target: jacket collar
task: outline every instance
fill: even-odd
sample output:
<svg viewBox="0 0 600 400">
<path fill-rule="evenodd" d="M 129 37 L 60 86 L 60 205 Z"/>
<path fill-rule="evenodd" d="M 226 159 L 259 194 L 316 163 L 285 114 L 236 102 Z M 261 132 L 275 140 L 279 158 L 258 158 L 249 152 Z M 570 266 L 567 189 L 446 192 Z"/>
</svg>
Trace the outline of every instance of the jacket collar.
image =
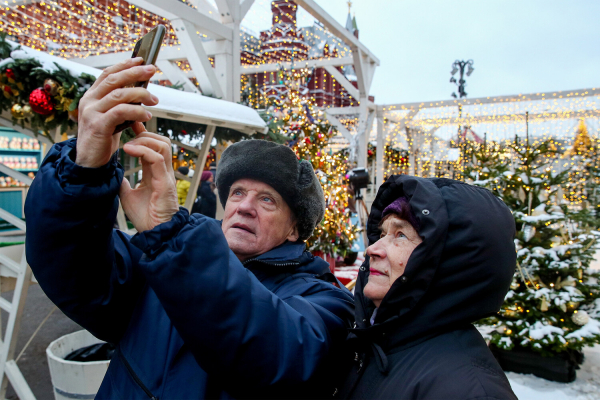
<svg viewBox="0 0 600 400">
<path fill-rule="evenodd" d="M 306 246 L 304 242 L 296 243 L 287 242 L 257 257 L 244 261 L 243 264 L 246 268 L 253 272 L 258 279 L 262 281 L 268 277 L 277 277 L 278 280 L 297 273 L 307 273 L 315 275 L 321 275 L 329 271 L 329 266 L 326 262 L 306 251 Z"/>
</svg>

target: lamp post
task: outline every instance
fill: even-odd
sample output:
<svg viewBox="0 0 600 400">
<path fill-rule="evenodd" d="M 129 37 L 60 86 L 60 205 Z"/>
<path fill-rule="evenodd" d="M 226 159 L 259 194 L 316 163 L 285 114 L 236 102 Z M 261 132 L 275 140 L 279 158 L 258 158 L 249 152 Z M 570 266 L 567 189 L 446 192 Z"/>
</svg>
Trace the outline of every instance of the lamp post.
<svg viewBox="0 0 600 400">
<path fill-rule="evenodd" d="M 465 72 L 465 67 L 467 68 L 466 75 L 468 78 L 474 70 L 473 65 L 473 60 L 463 61 L 456 60 L 452 65 L 452 71 L 450 72 L 452 76 L 450 80 L 451 83 L 455 83 L 458 87 L 459 96 L 457 96 L 455 92 L 451 93 L 453 98 L 462 98 L 467 96 L 467 93 L 465 91 L 466 82 L 464 78 Z M 460 77 L 458 81 L 456 79 L 453 75 L 460 71 Z"/>
</svg>

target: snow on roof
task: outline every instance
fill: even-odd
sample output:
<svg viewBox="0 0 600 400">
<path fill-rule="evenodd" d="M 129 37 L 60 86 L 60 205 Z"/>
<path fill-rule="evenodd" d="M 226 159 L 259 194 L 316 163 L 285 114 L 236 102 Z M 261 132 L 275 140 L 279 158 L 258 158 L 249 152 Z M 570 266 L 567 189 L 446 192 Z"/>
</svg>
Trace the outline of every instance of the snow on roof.
<svg viewBox="0 0 600 400">
<path fill-rule="evenodd" d="M 266 133 L 266 124 L 259 115 L 256 110 L 242 105 L 189 92 L 185 92 L 154 84 L 148 84 L 148 90 L 159 98 L 159 105 L 151 107 L 145 107 L 156 117 L 225 127 L 249 134 L 259 131 Z M 85 73 L 97 77 L 101 74 L 101 70 L 34 50 L 21 45 L 21 50 L 13 51 L 10 57 L 17 58 L 33 57 L 41 62 L 45 70 L 52 71 L 56 70 L 55 63 L 68 70 L 75 76 Z"/>
</svg>

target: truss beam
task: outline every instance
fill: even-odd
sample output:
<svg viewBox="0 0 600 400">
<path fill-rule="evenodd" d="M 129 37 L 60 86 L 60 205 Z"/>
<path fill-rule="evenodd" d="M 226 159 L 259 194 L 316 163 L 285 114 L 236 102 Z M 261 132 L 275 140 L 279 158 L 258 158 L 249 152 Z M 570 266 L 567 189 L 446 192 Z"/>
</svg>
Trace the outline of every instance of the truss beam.
<svg viewBox="0 0 600 400">
<path fill-rule="evenodd" d="M 167 60 L 158 60 L 156 64 L 159 69 L 165 74 L 167 78 L 173 85 L 177 83 L 183 84 L 183 90 L 194 93 L 199 93 L 198 89 L 188 77 L 186 73 L 178 67 Z"/>
<path fill-rule="evenodd" d="M 310 68 L 330 66 L 337 66 L 352 65 L 354 61 L 353 61 L 352 57 L 341 57 L 339 58 L 326 58 L 313 60 L 299 61 L 294 62 L 293 66 L 297 69 L 304 68 Z M 292 62 L 284 62 L 282 63 L 274 63 L 255 65 L 244 66 L 240 69 L 242 74 L 252 74 L 268 72 L 276 72 L 281 68 L 288 69 L 292 68 Z"/>
<path fill-rule="evenodd" d="M 181 19 L 171 20 L 171 24 L 174 28 L 177 36 L 184 47 L 188 49 L 188 61 L 191 67 L 203 93 L 209 95 L 213 95 L 218 98 L 223 98 L 224 94 L 207 54 L 204 50 L 202 43 L 198 35 L 194 31 L 194 26 L 188 21 Z"/>
<path fill-rule="evenodd" d="M 368 57 L 378 66 L 380 63 L 379 59 L 370 52 L 367 47 L 363 44 L 352 34 L 347 30 L 326 12 L 313 0 L 296 0 L 295 2 L 311 14 L 316 19 L 322 23 L 332 34 L 338 37 L 354 50 L 355 47 Z"/>
<path fill-rule="evenodd" d="M 169 20 L 181 19 L 193 25 L 194 26 L 193 33 L 197 31 L 217 39 L 222 39 L 233 40 L 233 32 L 231 28 L 222 24 L 219 20 L 215 20 L 211 14 L 204 13 L 203 8 L 194 9 L 182 2 L 170 0 L 129 0 L 130 3 Z"/>
<path fill-rule="evenodd" d="M 359 91 L 337 68 L 329 65 L 330 66 L 325 66 L 325 70 L 336 79 L 336 80 L 350 95 L 356 99 L 360 98 L 359 97 Z"/>
<path fill-rule="evenodd" d="M 464 106 L 486 104 L 504 103 L 543 100 L 549 100 L 568 99 L 582 97 L 596 96 L 600 95 L 600 88 L 594 88 L 592 89 L 586 89 L 566 91 L 558 91 L 530 94 L 524 94 L 505 96 L 485 97 L 469 99 L 453 100 L 426 102 L 404 103 L 387 105 L 383 105 L 383 111 L 394 111 L 435 108 L 457 106 L 461 105 Z"/>
</svg>

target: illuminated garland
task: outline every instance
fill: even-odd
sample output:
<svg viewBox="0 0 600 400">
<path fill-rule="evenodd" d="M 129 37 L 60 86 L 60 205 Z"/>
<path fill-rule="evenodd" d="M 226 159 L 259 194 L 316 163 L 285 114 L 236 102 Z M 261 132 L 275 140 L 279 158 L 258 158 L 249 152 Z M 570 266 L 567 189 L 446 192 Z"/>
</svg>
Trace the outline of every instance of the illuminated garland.
<svg viewBox="0 0 600 400">
<path fill-rule="evenodd" d="M 301 78 L 307 71 L 301 70 L 294 70 L 287 72 L 284 80 L 288 86 L 287 96 L 273 101 L 264 114 L 270 130 L 277 138 L 285 138 L 288 144 L 295 152 L 299 159 L 310 161 L 322 185 L 326 202 L 325 216 L 312 235 L 307 241 L 307 247 L 312 251 L 320 251 L 328 255 L 344 255 L 351 250 L 352 245 L 358 234 L 358 227 L 352 224 L 348 210 L 348 195 L 346 190 L 345 177 L 348 167 L 347 158 L 342 155 L 325 151 L 330 139 L 336 132 L 332 126 L 322 120 L 323 112 L 315 108 L 312 99 L 303 98 L 298 89 Z"/>
</svg>

